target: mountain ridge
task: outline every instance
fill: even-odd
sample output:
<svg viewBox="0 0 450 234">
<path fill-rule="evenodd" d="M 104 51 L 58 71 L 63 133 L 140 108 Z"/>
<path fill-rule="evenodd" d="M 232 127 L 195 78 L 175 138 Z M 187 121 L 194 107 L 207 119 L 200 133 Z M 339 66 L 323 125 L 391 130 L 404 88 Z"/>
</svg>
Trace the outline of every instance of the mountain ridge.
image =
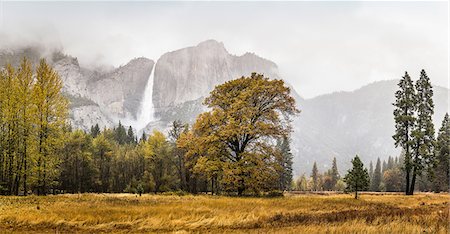
<svg viewBox="0 0 450 234">
<path fill-rule="evenodd" d="M 271 78 L 281 79 L 277 64 L 248 51 L 240 56 L 230 54 L 222 42 L 207 40 L 196 45 L 165 53 L 156 61 L 143 57 L 134 58 L 127 63 L 115 68 L 97 69 L 82 67 L 76 58 L 58 51 L 45 55 L 64 81 L 63 93 L 71 100 L 70 117 L 72 126 L 86 130 L 97 123 L 102 127 L 113 127 L 120 121 L 126 125 L 132 125 L 139 115 L 144 92 L 151 75 L 154 76 L 152 85 L 155 120 L 147 124 L 145 131 L 149 132 L 153 129 L 167 130 L 171 122 L 178 119 L 192 124 L 199 113 L 208 110 L 202 103 L 216 85 L 243 76 L 247 76 L 254 72 L 262 73 Z M 350 165 L 350 158 L 359 153 L 364 163 L 396 155 L 400 152 L 393 145 L 392 135 L 394 130 L 393 117 L 392 113 L 393 109 L 394 94 L 397 89 L 398 78 L 373 82 L 351 91 L 338 91 L 304 99 L 290 84 L 286 83 L 291 89 L 301 112 L 293 121 L 292 148 L 294 155 L 294 170 L 296 174 L 309 173 L 314 161 L 318 163 L 320 171 L 328 170 L 333 157 L 338 158 L 338 165 L 342 174 Z M 436 113 L 433 119 L 437 131 L 444 113 L 449 109 L 448 105 L 449 89 L 442 87 L 434 86 Z M 40 56 L 39 49 L 28 48 L 21 52 L 16 49 L 12 51 L 0 52 L 0 66 L 11 61 L 17 66 L 22 56 L 30 54 L 32 62 L 37 62 Z"/>
</svg>

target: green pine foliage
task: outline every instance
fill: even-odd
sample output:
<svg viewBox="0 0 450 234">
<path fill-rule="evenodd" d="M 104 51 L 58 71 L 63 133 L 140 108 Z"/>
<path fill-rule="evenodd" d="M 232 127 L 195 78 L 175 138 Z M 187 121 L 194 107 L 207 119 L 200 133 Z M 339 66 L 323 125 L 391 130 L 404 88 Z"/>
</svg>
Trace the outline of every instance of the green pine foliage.
<svg viewBox="0 0 450 234">
<path fill-rule="evenodd" d="M 401 146 L 405 151 L 404 157 L 404 168 L 406 175 L 406 193 L 409 193 L 410 185 L 411 172 L 413 168 L 412 156 L 411 155 L 411 150 L 413 143 L 411 135 L 415 124 L 415 117 L 416 101 L 415 97 L 416 95 L 414 86 L 413 82 L 406 71 L 405 74 L 400 81 L 398 85 L 399 89 L 395 94 L 396 100 L 394 104 L 395 108 L 394 111 L 395 129 L 396 127 L 395 133 L 393 137 L 395 141 L 395 147 Z"/>
<path fill-rule="evenodd" d="M 434 126 L 432 121 L 432 117 L 434 113 L 433 92 L 432 86 L 429 78 L 424 70 L 422 70 L 419 78 L 414 86 L 407 72 L 399 83 L 399 89 L 396 93 L 396 98 L 394 114 L 396 132 L 393 137 L 395 141 L 395 145 L 403 148 L 405 152 L 404 165 L 406 183 L 405 193 L 411 196 L 414 192 L 418 176 L 422 183 L 424 180 L 424 169 L 429 171 L 425 174 L 432 175 L 431 170 L 436 160 L 434 150 L 435 141 L 434 134 Z"/>
<path fill-rule="evenodd" d="M 372 180 L 371 178 L 370 190 L 373 191 L 377 192 L 381 191 L 382 173 L 381 166 L 381 162 L 379 157 L 377 160 L 377 161 L 374 172 L 373 173 Z"/>
<path fill-rule="evenodd" d="M 293 155 L 291 152 L 290 146 L 290 142 L 289 138 L 285 137 L 278 141 L 279 157 L 277 158 L 277 162 L 279 166 L 278 172 L 279 176 L 279 184 L 278 189 L 281 191 L 290 190 L 291 188 L 293 173 L 292 169 L 293 159 Z"/>
<path fill-rule="evenodd" d="M 354 192 L 355 192 L 355 199 L 358 199 L 358 191 L 364 191 L 368 189 L 369 187 L 369 175 L 367 170 L 364 166 L 357 154 L 352 161 L 352 169 L 349 170 L 344 179 L 344 180 L 347 185 L 347 191 Z"/>
<path fill-rule="evenodd" d="M 450 174 L 450 122 L 448 113 L 446 113 L 441 126 L 438 134 L 436 146 L 435 157 L 436 158 L 435 163 L 433 167 L 434 175 L 433 190 L 436 192 L 449 191 L 449 187 L 450 181 L 449 182 Z"/>
</svg>

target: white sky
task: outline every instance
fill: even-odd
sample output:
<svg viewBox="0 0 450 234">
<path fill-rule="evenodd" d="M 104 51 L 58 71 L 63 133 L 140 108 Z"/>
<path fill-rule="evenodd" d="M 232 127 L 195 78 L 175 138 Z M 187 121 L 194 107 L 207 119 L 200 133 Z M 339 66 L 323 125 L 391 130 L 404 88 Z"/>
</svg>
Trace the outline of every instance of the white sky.
<svg viewBox="0 0 450 234">
<path fill-rule="evenodd" d="M 295 87 L 301 96 L 310 97 L 335 91 L 352 90 L 373 81 L 400 78 L 406 70 L 417 78 L 421 68 L 426 69 L 434 84 L 448 87 L 448 34 L 449 30 L 448 13 L 448 2 L 127 2 L 4 2 L 0 3 L 0 46 L 37 42 L 63 48 L 66 53 L 77 57 L 82 65 L 119 65 L 127 63 L 132 58 L 142 56 L 157 60 L 163 53 L 196 44 L 209 38 L 223 42 L 230 53 L 239 55 L 249 51 L 278 63 L 282 76 Z"/>
</svg>

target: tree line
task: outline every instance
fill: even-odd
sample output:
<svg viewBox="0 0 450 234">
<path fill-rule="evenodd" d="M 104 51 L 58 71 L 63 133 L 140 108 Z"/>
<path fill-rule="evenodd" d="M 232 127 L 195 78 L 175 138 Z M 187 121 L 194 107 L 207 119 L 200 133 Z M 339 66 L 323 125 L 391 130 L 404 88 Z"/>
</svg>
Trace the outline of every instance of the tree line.
<svg viewBox="0 0 450 234">
<path fill-rule="evenodd" d="M 430 179 L 434 181 L 434 191 L 443 191 L 448 190 L 449 174 L 449 150 L 450 144 L 449 137 L 450 133 L 448 121 L 448 112 L 445 116 L 436 139 L 432 118 L 434 113 L 433 90 L 430 80 L 425 71 L 422 70 L 419 78 L 414 84 L 407 71 L 398 84 L 399 89 L 395 93 L 396 100 L 393 104 L 395 108 L 393 113 L 395 122 L 395 133 L 393 137 L 396 147 L 400 147 L 404 150 L 403 167 L 405 175 L 405 193 L 410 196 L 414 193 L 418 178 L 426 173 Z M 442 185 L 438 180 L 442 181 Z"/>
<path fill-rule="evenodd" d="M 352 159 L 352 167 L 344 178 L 340 178 L 337 168 L 336 158 L 333 159 L 332 168 L 321 175 L 315 162 L 310 176 L 303 175 L 294 182 L 294 189 L 302 191 L 354 191 L 357 199 L 357 191 L 373 191 L 404 192 L 408 195 L 412 195 L 415 190 L 440 192 L 449 191 L 450 165 L 450 126 L 448 113 L 445 115 L 436 138 L 432 118 L 434 113 L 433 92 L 432 86 L 426 72 L 422 69 L 419 79 L 414 83 L 406 72 L 398 84 L 399 89 L 395 94 L 396 99 L 395 104 L 394 117 L 396 130 L 393 137 L 396 147 L 402 147 L 402 154 L 398 157 L 390 157 L 382 163 L 378 157 L 374 168 L 371 160 L 369 170 L 365 168 L 358 156 Z"/>
<path fill-rule="evenodd" d="M 63 144 L 63 135 L 67 113 L 67 101 L 61 94 L 62 83 L 57 73 L 42 59 L 34 71 L 30 62 L 24 59 L 18 69 L 8 65 L 0 71 L 0 193 L 5 194 L 17 194 L 21 191 L 33 190 L 36 194 L 44 194 L 48 187 L 52 186 L 57 175 L 55 168 L 58 160 L 57 155 Z"/>
<path fill-rule="evenodd" d="M 248 77 L 242 77 L 217 86 L 203 102 L 210 110 L 199 115 L 192 126 L 175 120 L 165 133 L 156 130 L 148 135 L 144 132 L 138 137 L 132 127 L 127 127 L 119 123 L 116 127 L 109 129 L 93 125 L 88 132 L 72 128 L 68 122 L 68 101 L 62 93 L 62 82 L 58 74 L 43 60 L 34 67 L 24 58 L 19 67 L 5 66 L 0 72 L 0 194 L 18 195 L 57 193 L 96 192 L 111 192 L 156 193 L 165 192 L 255 195 L 285 190 L 320 191 L 355 191 L 357 196 L 357 191 L 403 191 L 412 195 L 416 184 L 421 191 L 449 191 L 449 165 L 450 125 L 447 113 L 435 139 L 432 118 L 433 112 L 433 91 L 426 73 L 422 71 L 419 79 L 414 85 L 407 72 L 399 83 L 394 112 L 396 127 L 394 138 L 396 145 L 404 148 L 401 155 L 382 162 L 378 159 L 374 167 L 372 161 L 368 170 L 357 156 L 351 160 L 353 165 L 344 177 L 340 176 L 335 157 L 331 169 L 321 174 L 315 162 L 310 177 L 304 175 L 292 181 L 292 155 L 290 147 L 291 117 L 299 113 L 289 89 L 282 80 L 271 79 L 255 73 Z"/>
<path fill-rule="evenodd" d="M 272 80 L 256 73 L 217 86 L 205 102 L 211 111 L 202 113 L 192 126 L 178 121 L 172 123 L 166 134 L 157 131 L 137 137 L 133 129 L 120 123 L 115 127 L 101 129 L 98 124 L 91 127 L 89 131 L 71 128 L 67 118 L 68 102 L 62 93 L 62 83 L 58 74 L 43 60 L 34 68 L 25 58 L 17 69 L 8 64 L 0 73 L 0 194 L 13 195 L 92 192 L 122 192 L 145 193 L 175 192 L 250 195 L 256 195 L 278 190 L 282 191 L 290 188 L 292 180 L 292 154 L 290 148 L 290 117 L 298 112 L 289 89 L 282 80 Z"/>
</svg>

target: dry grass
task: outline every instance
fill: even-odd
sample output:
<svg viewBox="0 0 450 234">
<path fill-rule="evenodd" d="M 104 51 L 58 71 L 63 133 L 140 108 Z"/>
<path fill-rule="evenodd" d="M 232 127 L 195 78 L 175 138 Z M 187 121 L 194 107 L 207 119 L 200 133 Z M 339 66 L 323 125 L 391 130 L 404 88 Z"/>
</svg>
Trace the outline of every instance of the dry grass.
<svg viewBox="0 0 450 234">
<path fill-rule="evenodd" d="M 40 197 L 35 196 L 21 197 L 0 197 L 0 232 L 40 233 L 45 232 L 85 232 L 94 233 L 117 232 L 174 232 L 178 233 L 197 232 L 227 233 L 232 232 L 277 233 L 433 233 L 447 233 L 449 229 L 449 204 L 450 196 L 446 194 L 420 194 L 412 196 L 396 195 L 378 195 L 372 194 L 362 195 L 361 200 L 354 200 L 351 195 L 293 195 L 282 198 L 246 198 L 199 196 L 163 196 L 145 195 L 141 197 L 125 194 L 108 195 L 96 194 L 84 194 L 82 195 L 63 195 Z"/>
</svg>

